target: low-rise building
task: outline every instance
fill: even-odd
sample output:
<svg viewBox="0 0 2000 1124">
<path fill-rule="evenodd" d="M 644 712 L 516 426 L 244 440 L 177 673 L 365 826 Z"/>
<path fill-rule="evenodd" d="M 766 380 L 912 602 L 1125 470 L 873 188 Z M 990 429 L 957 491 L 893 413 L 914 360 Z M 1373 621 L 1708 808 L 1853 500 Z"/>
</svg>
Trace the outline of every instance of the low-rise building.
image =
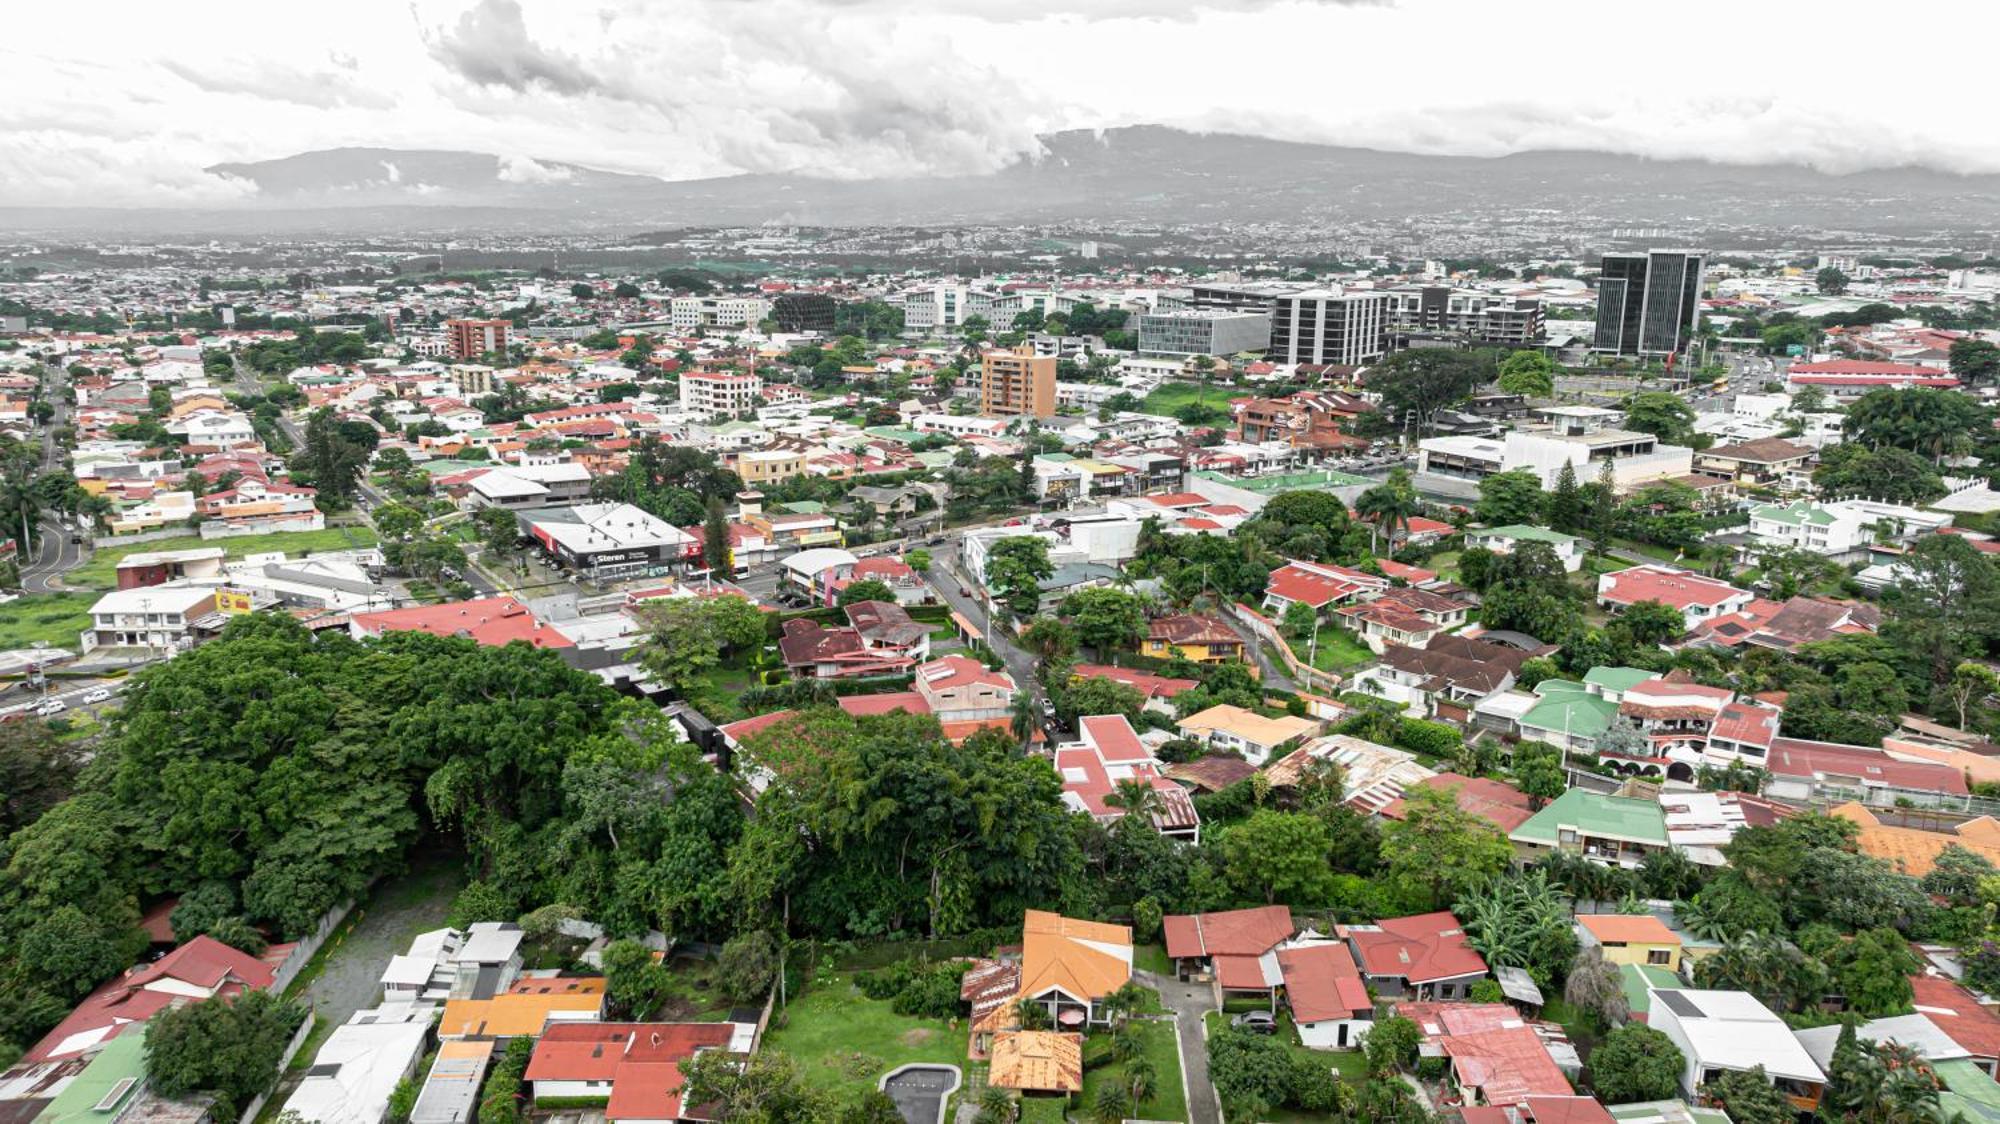
<svg viewBox="0 0 2000 1124">
<path fill-rule="evenodd" d="M 1233 705 L 1219 704 L 1187 716 L 1177 724 L 1182 735 L 1200 740 L 1218 748 L 1235 752 L 1254 764 L 1260 765 L 1267 761 L 1278 748 L 1293 740 L 1319 733 L 1322 724 L 1312 719 L 1290 716 L 1272 719 Z"/>
<path fill-rule="evenodd" d="M 1667 566 L 1648 564 L 1600 575 L 1597 588 L 1597 601 L 1602 608 L 1615 612 L 1643 602 L 1654 601 L 1679 610 L 1684 617 L 1686 630 L 1692 631 L 1706 621 L 1738 612 L 1750 604 L 1754 596 L 1723 581 Z"/>
<path fill-rule="evenodd" d="M 1576 916 L 1578 937 L 1585 946 L 1600 947 L 1607 962 L 1619 965 L 1641 965 L 1662 968 L 1675 973 L 1680 967 L 1682 948 L 1680 937 L 1652 914 L 1592 914 Z"/>
<path fill-rule="evenodd" d="M 1367 984 L 1382 998 L 1451 1001 L 1467 997 L 1473 984 L 1488 975 L 1486 961 L 1471 945 L 1457 918 L 1447 910 L 1379 921 L 1372 925 L 1342 927 L 1339 931 L 1348 942 Z"/>
<path fill-rule="evenodd" d="M 1647 854 L 1671 847 L 1661 806 L 1650 800 L 1604 795 L 1573 787 L 1548 804 L 1509 835 L 1521 862 L 1531 863 L 1548 854 L 1559 852 L 1576 855 L 1602 864 L 1637 869 Z"/>
<path fill-rule="evenodd" d="M 1132 812 L 1127 803 L 1127 788 L 1135 783 L 1151 790 L 1153 806 L 1148 813 L 1152 826 L 1164 836 L 1198 844 L 1201 820 L 1187 791 L 1164 775 L 1162 766 L 1121 714 L 1081 717 L 1078 722 L 1079 741 L 1055 748 L 1054 765 L 1063 782 L 1063 800 L 1072 812 L 1089 815 L 1103 824 L 1113 822 Z"/>
<path fill-rule="evenodd" d="M 298 1080 L 282 1109 L 283 1114 L 311 1124 L 380 1124 L 388 1115 L 391 1098 L 400 1083 L 413 1075 L 425 1052 L 436 1008 L 430 1005 L 399 1004 L 354 1013 L 347 1023 L 335 1028 Z"/>
<path fill-rule="evenodd" d="M 1243 658 L 1243 639 L 1223 620 L 1210 614 L 1179 614 L 1154 619 L 1149 623 L 1147 636 L 1141 642 L 1141 654 L 1153 658 L 1167 659 L 1177 655 L 1199 664 L 1222 663 Z"/>
<path fill-rule="evenodd" d="M 661 575 L 687 563 L 698 554 L 699 542 L 686 532 L 633 505 L 624 503 L 592 503 L 524 511 L 516 517 L 523 536 L 535 543 L 554 565 L 599 581 Z"/>
<path fill-rule="evenodd" d="M 634 1124 L 673 1124 L 710 1119 L 706 1114 L 683 1102 L 682 1064 L 707 1051 L 746 1055 L 754 1045 L 755 1023 L 713 1022 L 689 1023 L 621 1023 L 587 1022 L 552 1025 L 539 1039 L 524 1075 L 536 1103 L 604 1100 L 603 1116 L 607 1121 Z"/>
<path fill-rule="evenodd" d="M 1513 524 L 1489 528 L 1469 528 L 1465 533 L 1466 548 L 1482 548 L 1497 554 L 1512 554 L 1519 542 L 1544 542 L 1552 548 L 1566 571 L 1574 572 L 1581 568 L 1584 553 L 1579 538 L 1540 527 Z"/>
<path fill-rule="evenodd" d="M 217 589 L 207 586 L 175 583 L 116 590 L 102 596 L 90 607 L 91 624 L 80 636 L 81 648 L 86 652 L 107 647 L 143 647 L 168 651 L 192 644 L 195 623 L 217 613 Z"/>
<path fill-rule="evenodd" d="M 1759 1067 L 1800 1113 L 1816 1109 L 1827 1078 L 1784 1021 L 1747 992 L 1681 989 L 1653 990 L 1647 1022 L 1672 1040 L 1685 1060 L 1679 1081 L 1683 1094 L 1692 1098 L 1724 1071 L 1746 1072 Z"/>
</svg>

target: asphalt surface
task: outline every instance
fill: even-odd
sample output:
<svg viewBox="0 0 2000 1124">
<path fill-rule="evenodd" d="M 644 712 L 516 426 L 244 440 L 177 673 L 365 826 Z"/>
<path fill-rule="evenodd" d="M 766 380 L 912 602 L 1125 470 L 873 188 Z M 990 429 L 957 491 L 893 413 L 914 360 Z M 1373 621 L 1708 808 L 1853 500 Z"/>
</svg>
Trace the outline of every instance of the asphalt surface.
<svg viewBox="0 0 2000 1124">
<path fill-rule="evenodd" d="M 1218 1097 L 1207 1069 L 1206 1013 L 1217 1009 L 1213 992 L 1209 987 L 1143 971 L 1134 971 L 1134 977 L 1137 982 L 1158 992 L 1165 1008 L 1172 1013 L 1175 1023 L 1190 1124 L 1220 1124 L 1222 1118 Z"/>
<path fill-rule="evenodd" d="M 974 623 L 980 630 L 987 644 L 1001 660 L 1020 690 L 1026 691 L 1040 714 L 1046 698 L 1036 673 L 1037 662 L 1034 656 L 1014 644 L 1002 630 L 993 627 L 984 599 L 960 593 L 961 584 L 968 592 L 976 588 L 976 582 L 960 571 L 960 541 L 950 540 L 932 549 L 933 563 L 925 578 L 942 602 Z"/>
<path fill-rule="evenodd" d="M 961 1079 L 957 1069 L 926 1065 L 920 1068 L 913 1068 L 887 1078 L 883 1089 L 894 1103 L 906 1124 L 942 1124 L 946 1100 L 960 1085 Z"/>
<path fill-rule="evenodd" d="M 23 590 L 32 593 L 50 593 L 59 591 L 54 581 L 69 570 L 83 563 L 89 555 L 87 545 L 70 542 L 72 531 L 60 523 L 54 515 L 45 515 L 37 528 L 32 545 L 24 544 L 31 552 L 24 556 L 21 571 Z M 44 471 L 65 467 L 61 450 L 55 439 L 56 431 L 69 422 L 69 406 L 66 400 L 68 374 L 59 363 L 49 363 L 44 376 L 44 397 L 55 409 L 47 424 L 42 427 L 41 441 L 42 449 L 41 463 Z"/>
</svg>

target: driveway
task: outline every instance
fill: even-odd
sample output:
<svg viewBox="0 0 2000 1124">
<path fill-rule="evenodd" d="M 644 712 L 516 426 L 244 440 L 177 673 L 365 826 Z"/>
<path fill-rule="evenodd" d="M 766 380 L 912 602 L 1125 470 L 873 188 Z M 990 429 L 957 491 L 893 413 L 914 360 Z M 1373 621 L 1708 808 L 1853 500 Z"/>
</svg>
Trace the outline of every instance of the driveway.
<svg viewBox="0 0 2000 1124">
<path fill-rule="evenodd" d="M 1205 985 L 1189 983 L 1143 971 L 1134 971 L 1134 979 L 1143 986 L 1155 989 L 1175 1021 L 1190 1124 L 1221 1124 L 1219 1100 L 1207 1070 L 1205 1015 L 1217 1009 L 1212 989 Z"/>
<path fill-rule="evenodd" d="M 370 896 L 354 909 L 352 926 L 332 944 L 319 975 L 308 982 L 302 996 L 313 1004 L 321 1018 L 335 1025 L 345 1023 L 354 1012 L 375 1006 L 380 996 L 382 975 L 392 955 L 406 952 L 412 939 L 420 933 L 442 927 L 452 899 L 461 884 L 455 856 L 447 861 L 420 865 L 410 873 L 378 884 Z"/>
</svg>

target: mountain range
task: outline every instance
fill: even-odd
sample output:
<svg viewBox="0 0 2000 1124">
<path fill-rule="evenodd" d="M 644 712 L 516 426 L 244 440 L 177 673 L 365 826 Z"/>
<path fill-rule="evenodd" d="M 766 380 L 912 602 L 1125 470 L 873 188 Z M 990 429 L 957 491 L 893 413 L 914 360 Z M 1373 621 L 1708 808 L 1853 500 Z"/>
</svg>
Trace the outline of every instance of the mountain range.
<svg viewBox="0 0 2000 1124">
<path fill-rule="evenodd" d="M 678 182 L 555 161 L 521 160 L 460 151 L 341 148 L 206 169 L 255 187 L 253 197 L 228 212 L 87 212 L 121 227 L 147 216 L 174 226 L 207 221 L 247 230 L 429 227 L 659 228 L 686 225 L 961 225 L 1081 221 L 1318 223 L 1459 213 L 1537 210 L 1622 224 L 1728 225 L 1911 232 L 1986 229 L 2000 224 L 2000 176 L 1966 176 L 1910 167 L 1834 175 L 1795 165 L 1734 165 L 1691 160 L 1667 161 L 1597 152 L 1533 151 L 1498 157 L 1438 156 L 1138 126 L 1101 131 L 1071 131 L 1044 136 L 1042 151 L 988 174 L 833 180 L 794 174 L 750 174 Z M 44 225 L 27 209 L 0 210 L 0 225 Z"/>
</svg>

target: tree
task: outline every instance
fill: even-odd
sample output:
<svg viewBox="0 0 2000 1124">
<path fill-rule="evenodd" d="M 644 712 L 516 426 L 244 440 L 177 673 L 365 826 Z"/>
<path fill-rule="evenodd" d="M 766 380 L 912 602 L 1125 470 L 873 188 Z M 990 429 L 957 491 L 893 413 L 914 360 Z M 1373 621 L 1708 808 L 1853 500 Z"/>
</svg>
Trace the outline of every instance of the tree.
<svg viewBox="0 0 2000 1124">
<path fill-rule="evenodd" d="M 1974 387 L 2000 379 L 2000 347 L 1990 341 L 1973 338 L 1964 338 L 1953 341 L 1949 350 L 1949 366 L 1950 372 Z"/>
<path fill-rule="evenodd" d="M 1589 1055 L 1591 1088 L 1600 1100 L 1613 1104 L 1662 1100 L 1674 1097 L 1685 1062 L 1684 1055 L 1664 1032 L 1640 1023 L 1628 1023 L 1611 1031 Z"/>
<path fill-rule="evenodd" d="M 1881 389 L 1872 390 L 1848 406 L 1843 422 L 1843 432 L 1853 441 L 1873 449 L 1898 448 L 1930 459 L 1937 459 L 1986 426 L 1992 413 L 1971 397 L 1958 392 L 1931 388 Z"/>
<path fill-rule="evenodd" d="M 1625 423 L 1627 429 L 1653 435 L 1666 444 L 1689 445 L 1695 438 L 1693 410 L 1680 395 L 1663 391 L 1648 391 L 1635 394 L 1627 401 Z"/>
<path fill-rule="evenodd" d="M 1315 629 L 1318 624 L 1318 615 L 1312 606 L 1303 602 L 1296 601 L 1289 604 L 1282 616 L 1282 626 L 1285 632 L 1296 641 L 1305 640 Z"/>
<path fill-rule="evenodd" d="M 1076 631 L 1068 622 L 1052 617 L 1037 617 L 1020 634 L 1021 645 L 1045 663 L 1068 659 L 1074 655 L 1079 640 Z"/>
<path fill-rule="evenodd" d="M 1369 1073 L 1383 1077 L 1414 1064 L 1423 1035 L 1421 1030 L 1412 1019 L 1396 1016 L 1377 1021 L 1368 1036 L 1364 1050 L 1367 1059 Z"/>
<path fill-rule="evenodd" d="M 722 947 L 715 979 L 723 996 L 734 1003 L 747 1004 L 762 1000 L 771 989 L 778 967 L 778 942 L 768 930 L 757 929 L 732 938 Z"/>
<path fill-rule="evenodd" d="M 1413 788 L 1404 794 L 1404 818 L 1382 827 L 1381 856 L 1390 876 L 1407 886 L 1425 891 L 1433 908 L 1442 908 L 1455 892 L 1503 869 L 1513 856 L 1513 848 L 1493 824 L 1458 808 L 1455 789 Z"/>
<path fill-rule="evenodd" d="M 884 582 L 873 579 L 866 579 L 850 584 L 841 590 L 837 598 L 837 606 L 844 607 L 860 602 L 870 601 L 895 603 L 896 599 L 895 591 Z"/>
<path fill-rule="evenodd" d="M 58 741 L 44 721 L 22 721 L 0 725 L 0 840 L 31 823 L 70 794 L 75 781 L 85 762 L 85 750 L 81 743 Z"/>
<path fill-rule="evenodd" d="M 1136 689 L 1108 678 L 1073 676 L 1052 692 L 1058 718 L 1067 726 L 1075 728 L 1078 717 L 1100 715 L 1119 714 L 1136 721 L 1146 702 L 1145 695 Z"/>
<path fill-rule="evenodd" d="M 1916 453 L 1892 446 L 1873 448 L 1852 442 L 1825 447 L 1811 479 L 1823 498 L 1865 497 L 1896 503 L 1925 504 L 1943 497 L 1947 490 L 1933 464 Z"/>
<path fill-rule="evenodd" d="M 730 525 L 725 515 L 720 497 L 710 497 L 706 505 L 703 526 L 702 551 L 703 562 L 714 574 L 726 576 L 734 574 L 733 553 Z"/>
<path fill-rule="evenodd" d="M 1747 1071 L 1727 1070 L 1721 1072 L 1702 1089 L 1719 1102 L 1734 1124 L 1794 1124 L 1799 1113 L 1776 1087 L 1762 1065 L 1758 1065 Z"/>
<path fill-rule="evenodd" d="M 1539 523 L 1545 506 L 1545 502 L 1540 481 L 1533 471 L 1526 469 L 1515 469 L 1486 476 L 1478 483 L 1479 499 L 1475 508 L 1475 518 L 1489 526 L 1502 526 Z"/>
<path fill-rule="evenodd" d="M 1618 968 L 1606 961 L 1601 945 L 1591 945 L 1578 953 L 1572 963 L 1565 984 L 1564 999 L 1571 1007 L 1582 1011 L 1594 1018 L 1599 1026 L 1607 1028 L 1622 1026 L 1630 1017 L 1630 1009 L 1622 987 L 1622 980 Z"/>
<path fill-rule="evenodd" d="M 1547 398 L 1553 396 L 1555 364 L 1541 351 L 1523 349 L 1514 351 L 1500 364 L 1498 384 L 1503 391 L 1531 398 Z"/>
<path fill-rule="evenodd" d="M 1491 965 L 1524 968 L 1543 986 L 1550 986 L 1574 962 L 1577 946 L 1572 919 L 1546 868 L 1537 868 L 1492 876 L 1461 892 L 1452 907 L 1464 922 L 1469 941 Z"/>
<path fill-rule="evenodd" d="M 1958 729 L 1968 730 L 1968 708 L 1975 703 L 1982 703 L 2000 691 L 2000 675 L 1986 665 L 1967 661 L 1959 664 L 1954 668 L 1947 688 L 1948 696 L 1958 715 Z M 4 747 L 0 747 L 0 760 L 4 760 Z"/>
<path fill-rule="evenodd" d="M 724 652 L 760 643 L 764 635 L 763 615 L 754 603 L 735 595 L 704 598 L 660 598 L 648 603 L 641 615 L 649 630 L 649 640 L 641 654 L 641 665 L 653 676 L 678 690 L 685 691 L 708 669 L 718 664 Z"/>
<path fill-rule="evenodd" d="M 989 548 L 985 570 L 987 584 L 996 599 L 1021 618 L 1032 616 L 1040 604 L 1039 582 L 1055 573 L 1049 558 L 1048 541 L 1028 534 L 1000 539 Z"/>
<path fill-rule="evenodd" d="M 1933 687 L 1951 683 L 1958 665 L 1984 650 L 2000 632 L 2000 574 L 1991 561 L 1960 535 L 1928 535 L 1919 540 L 1902 559 L 1903 577 L 1884 597 L 1890 611 L 1881 631 L 1884 638 L 1915 661 Z"/>
<path fill-rule="evenodd" d="M 1825 295 L 1840 295 L 1845 293 L 1849 287 L 1850 279 L 1847 274 L 1835 267 L 1827 266 L 1819 269 L 1815 275 L 1815 284 L 1818 291 Z"/>
<path fill-rule="evenodd" d="M 1696 962 L 1694 974 L 1697 985 L 1703 988 L 1746 991 L 1777 1011 L 1793 1011 L 1823 996 L 1827 985 L 1825 965 L 1802 952 L 1796 945 L 1780 936 L 1745 932 L 1733 937 L 1720 949 Z"/>
<path fill-rule="evenodd" d="M 147 1079 L 158 1093 L 171 1098 L 183 1098 L 199 1092 L 213 1092 L 222 1103 L 236 1109 L 274 1084 L 286 1043 L 305 1017 L 304 1010 L 270 992 L 250 991 L 229 1000 L 220 999 L 166 1008 L 148 1022 L 145 1049 Z"/>
<path fill-rule="evenodd" d="M 1370 390 L 1379 394 L 1385 419 L 1395 426 L 1414 426 L 1420 434 L 1429 428 L 1438 413 L 1466 399 L 1487 375 L 1479 357 L 1472 353 L 1445 349 L 1415 349 L 1396 352 L 1371 367 L 1368 374 Z"/>
<path fill-rule="evenodd" d="M 1910 976 L 1922 970 L 1922 964 L 1910 949 L 1906 938 L 1893 929 L 1881 928 L 1862 932 L 1836 946 L 1828 958 L 1834 981 L 1852 1008 L 1869 1017 L 1880 1017 L 1900 1013 L 1908 1009 L 1913 993 Z"/>
<path fill-rule="evenodd" d="M 1136 647 L 1146 634 L 1146 620 L 1144 602 L 1134 594 L 1111 588 L 1091 588 L 1072 594 L 1062 602 L 1061 611 L 1070 621 L 1075 630 L 1078 641 L 1102 653 Z"/>
<path fill-rule="evenodd" d="M 1221 843 L 1224 876 L 1245 896 L 1261 896 L 1266 903 L 1307 904 L 1324 896 L 1333 875 L 1328 859 L 1332 841 L 1326 824 L 1315 816 L 1302 813 L 1285 813 L 1264 809 L 1225 831 Z"/>
<path fill-rule="evenodd" d="M 1656 601 L 1642 601 L 1626 607 L 1618 615 L 1612 626 L 1613 632 L 1631 646 L 1644 648 L 1654 648 L 1679 639 L 1686 631 L 1685 618 L 1680 610 Z"/>
<path fill-rule="evenodd" d="M 1585 513 L 1585 500 L 1576 477 L 1573 464 L 1566 460 L 1559 469 L 1553 490 L 1548 493 L 1546 500 L 1548 524 L 1556 530 L 1567 533 L 1574 532 L 1581 528 Z"/>
<path fill-rule="evenodd" d="M 404 504 L 392 503 L 376 508 L 371 517 L 379 533 L 386 538 L 399 539 L 417 532 L 425 524 L 425 518 L 421 512 Z"/>
<path fill-rule="evenodd" d="M 714 1106 L 716 1120 L 752 1121 L 762 1124 L 809 1124 L 816 1121 L 839 1121 L 843 1118 L 830 1093 L 809 1081 L 791 1056 L 775 1049 L 763 1049 L 745 1059 L 722 1051 L 703 1051 L 681 1064 L 684 1081 L 683 1097 L 687 1103 Z"/>
<path fill-rule="evenodd" d="M 293 465 L 295 475 L 305 475 L 318 492 L 317 501 L 322 510 L 341 511 L 351 506 L 360 476 L 372 450 L 372 443 L 363 444 L 344 433 L 333 409 L 324 407 L 312 413 L 307 424 L 304 443 Z"/>
<path fill-rule="evenodd" d="M 1355 501 L 1355 513 L 1370 526 L 1370 551 L 1375 550 L 1375 536 L 1378 531 L 1385 533 L 1390 549 L 1394 549 L 1399 531 L 1408 527 L 1410 521 L 1422 512 L 1422 505 L 1407 472 L 1397 468 L 1385 483 L 1366 489 Z"/>
</svg>

